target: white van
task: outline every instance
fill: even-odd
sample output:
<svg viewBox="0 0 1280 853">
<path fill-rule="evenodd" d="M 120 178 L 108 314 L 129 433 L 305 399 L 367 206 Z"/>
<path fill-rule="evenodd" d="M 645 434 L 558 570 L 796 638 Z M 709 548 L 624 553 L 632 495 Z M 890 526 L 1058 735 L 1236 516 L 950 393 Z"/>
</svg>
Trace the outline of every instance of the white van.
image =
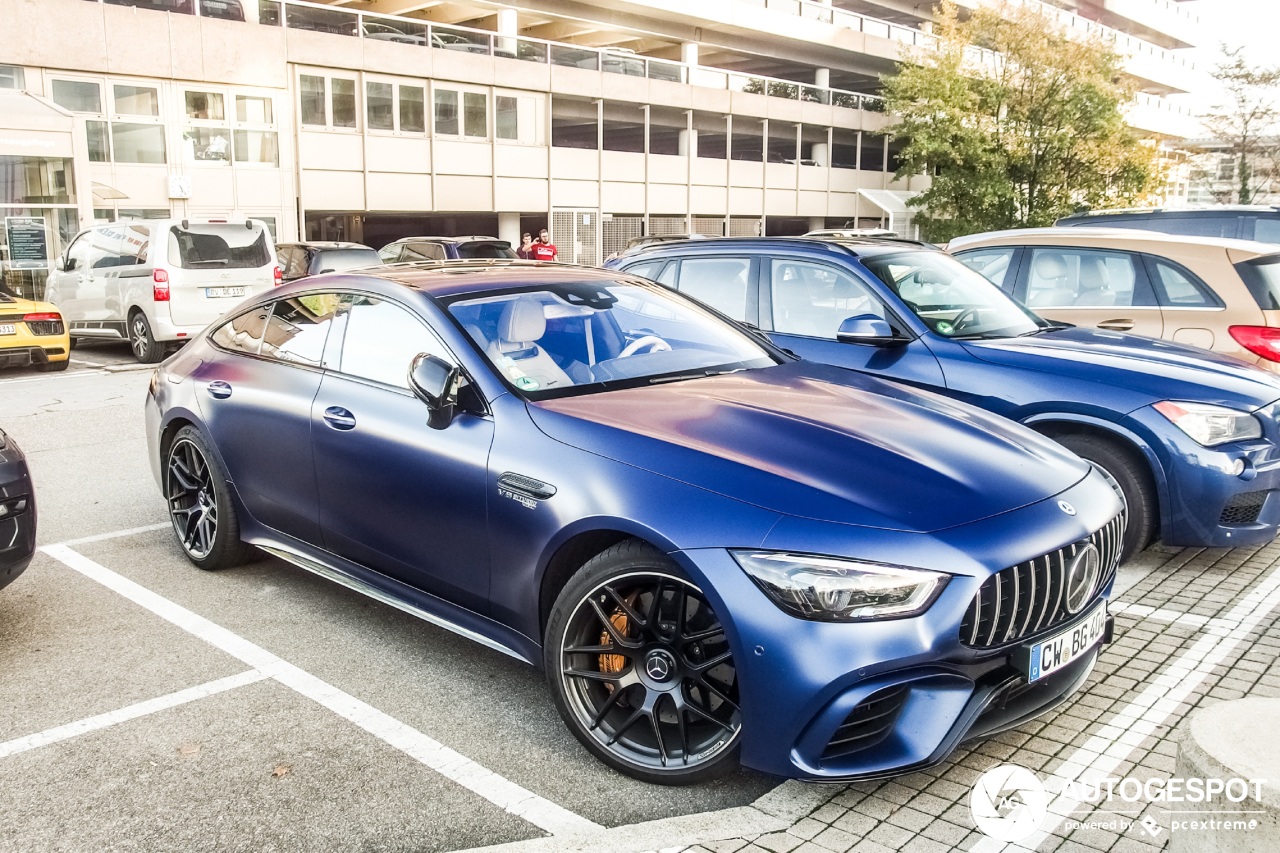
<svg viewBox="0 0 1280 853">
<path fill-rule="evenodd" d="M 48 279 L 46 299 L 60 308 L 74 342 L 76 338 L 128 339 L 138 360 L 149 364 L 162 360 L 171 343 L 192 337 L 244 299 L 282 283 L 271 234 L 263 221 L 251 219 L 241 222 L 180 220 L 139 220 L 97 225 L 79 233 L 56 263 L 56 270 Z"/>
</svg>

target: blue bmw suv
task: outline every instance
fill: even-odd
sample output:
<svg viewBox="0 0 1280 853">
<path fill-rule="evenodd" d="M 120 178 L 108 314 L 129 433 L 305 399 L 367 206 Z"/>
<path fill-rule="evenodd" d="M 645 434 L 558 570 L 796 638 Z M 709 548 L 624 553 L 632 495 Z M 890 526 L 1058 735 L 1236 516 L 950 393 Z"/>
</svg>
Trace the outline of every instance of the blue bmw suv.
<svg viewBox="0 0 1280 853">
<path fill-rule="evenodd" d="M 497 261 L 443 263 L 304 279 L 246 301 L 164 363 L 153 376 L 145 407 L 150 458 L 181 548 L 200 569 L 231 568 L 255 547 L 544 669 L 558 710 L 582 745 L 616 770 L 660 784 L 695 783 L 740 763 L 776 775 L 831 780 L 880 776 L 937 763 L 961 741 L 1017 725 L 1061 701 L 1084 682 L 1111 627 L 1106 608 L 1125 524 L 1122 504 L 1110 484 L 1087 464 L 1029 429 L 941 396 L 792 357 L 680 294 L 627 274 L 556 265 Z"/>
<path fill-rule="evenodd" d="M 1122 493 L 1129 511 L 1122 561 L 1158 538 L 1170 545 L 1231 547 L 1266 543 L 1280 530 L 1280 378 L 1241 361 L 1184 345 L 1102 330 L 1074 328 L 1040 318 L 985 279 L 945 253 L 913 242 L 769 238 L 703 240 L 646 247 L 609 264 L 696 297 L 729 317 L 759 327 L 777 345 L 805 358 L 940 392 L 1024 424 L 1060 442 L 1104 472 Z"/>
</svg>

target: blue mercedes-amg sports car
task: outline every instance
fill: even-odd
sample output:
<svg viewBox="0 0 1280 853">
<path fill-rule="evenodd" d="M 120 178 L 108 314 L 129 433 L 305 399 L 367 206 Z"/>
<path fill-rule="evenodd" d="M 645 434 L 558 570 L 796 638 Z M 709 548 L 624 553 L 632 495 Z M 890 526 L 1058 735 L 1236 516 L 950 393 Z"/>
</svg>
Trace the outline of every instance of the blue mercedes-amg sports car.
<svg viewBox="0 0 1280 853">
<path fill-rule="evenodd" d="M 1113 484 L 1059 445 L 1005 419 L 935 395 L 795 358 L 681 295 L 624 273 L 524 262 L 444 262 L 304 279 L 243 303 L 156 370 L 146 404 L 150 457 L 182 548 L 197 567 L 214 570 L 238 564 L 253 546 L 545 669 L 557 706 L 572 733 L 604 763 L 638 778 L 666 784 L 693 783 L 741 764 L 776 775 L 828 780 L 879 777 L 939 762 L 961 741 L 1015 726 L 1056 704 L 1082 685 L 1111 629 L 1106 607 L 1126 518 Z"/>
</svg>

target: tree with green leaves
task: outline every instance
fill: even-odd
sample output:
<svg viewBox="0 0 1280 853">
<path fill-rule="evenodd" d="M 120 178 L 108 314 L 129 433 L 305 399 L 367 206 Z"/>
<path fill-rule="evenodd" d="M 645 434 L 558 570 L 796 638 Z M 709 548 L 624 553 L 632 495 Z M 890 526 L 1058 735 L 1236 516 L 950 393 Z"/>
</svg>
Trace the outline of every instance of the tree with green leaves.
<svg viewBox="0 0 1280 853">
<path fill-rule="evenodd" d="M 1280 172 L 1280 145 L 1275 137 L 1280 127 L 1280 66 L 1260 67 L 1246 59 L 1243 48 L 1229 49 L 1225 44 L 1221 46 L 1222 58 L 1212 75 L 1222 88 L 1222 98 L 1201 121 L 1216 141 L 1225 144 L 1227 154 L 1235 160 L 1235 188 L 1231 200 L 1250 205 Z"/>
<path fill-rule="evenodd" d="M 1123 111 L 1134 95 L 1121 76 L 1122 57 L 1098 38 L 1064 32 L 1029 4 L 982 5 L 963 21 L 952 0 L 943 0 L 935 17 L 936 47 L 906 59 L 897 73 L 883 80 L 887 111 L 898 117 L 889 132 L 903 142 L 898 177 L 925 173 L 933 176 L 931 186 L 911 202 L 923 210 L 916 218 L 929 238 L 936 241 L 979 231 L 1026 226 L 1044 226 L 1082 206 L 1093 208 L 1132 204 L 1159 184 L 1158 151 L 1126 125 Z"/>
</svg>

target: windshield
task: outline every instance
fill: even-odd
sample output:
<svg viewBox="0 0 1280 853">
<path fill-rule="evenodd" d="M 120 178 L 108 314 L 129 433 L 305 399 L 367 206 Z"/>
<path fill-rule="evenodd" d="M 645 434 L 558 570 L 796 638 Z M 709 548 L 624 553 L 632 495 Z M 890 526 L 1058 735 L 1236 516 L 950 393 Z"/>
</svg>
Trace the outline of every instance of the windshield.
<svg viewBox="0 0 1280 853">
<path fill-rule="evenodd" d="M 780 361 L 749 335 L 671 291 L 625 282 L 589 282 L 538 286 L 455 300 L 449 306 L 450 313 L 472 338 L 498 374 L 533 400 L 661 382 L 697 378 L 722 372 L 775 365 Z"/>
<path fill-rule="evenodd" d="M 1029 311 L 988 280 L 948 255 L 939 252 L 911 251 L 894 254 L 861 258 L 862 263 L 896 293 L 907 307 L 938 335 L 951 338 L 989 338 L 1025 335 L 1053 326 Z"/>
</svg>

